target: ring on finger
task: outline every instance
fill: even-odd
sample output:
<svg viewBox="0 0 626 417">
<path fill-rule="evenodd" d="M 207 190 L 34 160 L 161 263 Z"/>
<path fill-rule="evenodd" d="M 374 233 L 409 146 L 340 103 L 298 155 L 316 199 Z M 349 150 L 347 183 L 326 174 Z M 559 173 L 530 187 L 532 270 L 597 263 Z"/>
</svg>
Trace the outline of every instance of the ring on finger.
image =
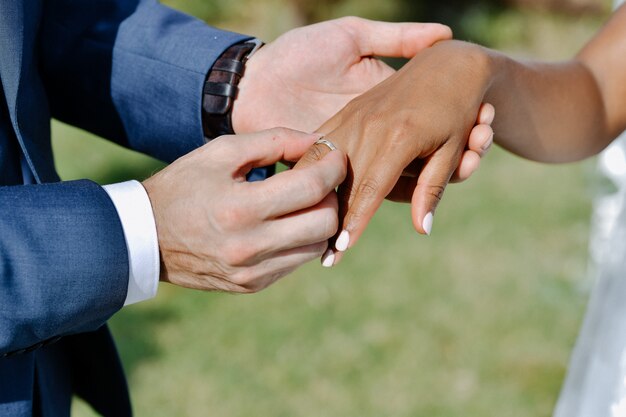
<svg viewBox="0 0 626 417">
<path fill-rule="evenodd" d="M 326 146 L 332 151 L 337 150 L 337 147 L 330 141 L 323 137 L 319 139 L 315 142 L 316 146 L 317 144 L 321 144 Z"/>
</svg>

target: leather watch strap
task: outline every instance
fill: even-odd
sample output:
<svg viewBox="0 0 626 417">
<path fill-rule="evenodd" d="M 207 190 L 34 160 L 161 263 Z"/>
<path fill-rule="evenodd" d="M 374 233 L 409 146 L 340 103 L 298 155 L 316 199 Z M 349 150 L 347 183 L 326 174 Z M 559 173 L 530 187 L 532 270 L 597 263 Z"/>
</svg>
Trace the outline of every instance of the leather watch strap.
<svg viewBox="0 0 626 417">
<path fill-rule="evenodd" d="M 212 67 L 205 81 L 203 99 L 203 113 L 202 117 L 205 140 L 209 140 L 221 135 L 234 133 L 231 119 L 233 103 L 236 98 L 238 91 L 237 85 L 244 74 L 245 62 L 263 43 L 259 39 L 236 44 L 230 47 L 219 57 Z"/>
</svg>

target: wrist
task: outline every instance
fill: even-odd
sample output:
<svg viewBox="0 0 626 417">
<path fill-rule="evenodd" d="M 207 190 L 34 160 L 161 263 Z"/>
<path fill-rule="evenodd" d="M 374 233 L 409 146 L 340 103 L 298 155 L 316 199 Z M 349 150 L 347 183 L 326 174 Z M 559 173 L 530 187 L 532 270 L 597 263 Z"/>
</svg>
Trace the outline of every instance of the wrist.
<svg viewBox="0 0 626 417">
<path fill-rule="evenodd" d="M 494 75 L 497 74 L 497 68 L 499 65 L 499 57 L 492 51 L 482 46 L 468 42 L 452 41 L 457 43 L 459 47 L 464 47 L 465 64 L 476 81 L 480 91 L 483 93 L 482 102 L 484 102 L 487 94 L 491 88 L 494 79 Z"/>
<path fill-rule="evenodd" d="M 466 80 L 466 91 L 474 97 L 480 103 L 490 88 L 499 65 L 498 58 L 494 52 L 479 45 L 468 42 L 456 40 L 440 41 L 431 48 L 438 57 L 437 62 L 450 74 L 457 74 L 453 77 L 460 77 Z M 421 53 L 423 54 L 427 53 L 428 49 Z"/>
<path fill-rule="evenodd" d="M 125 306 L 152 298 L 156 295 L 159 275 L 159 248 L 154 215 L 151 202 L 144 187 L 138 181 L 127 181 L 127 182 L 108 185 L 103 186 L 116 208 L 124 233 L 127 248 L 129 264 L 129 278 Z"/>
<path fill-rule="evenodd" d="M 488 102 L 494 105 L 500 101 L 497 96 L 498 92 L 501 88 L 500 84 L 508 78 L 506 74 L 514 61 L 505 55 L 493 50 L 481 46 L 480 49 L 482 54 L 486 60 L 486 66 L 484 74 L 486 78 L 485 97 L 485 102 Z"/>
<path fill-rule="evenodd" d="M 269 89 L 265 89 L 263 80 L 262 61 L 268 46 L 265 46 L 252 56 L 250 56 L 246 62 L 245 76 L 241 78 L 238 87 L 238 92 L 237 96 L 233 102 L 231 119 L 233 131 L 237 134 L 248 133 L 261 130 L 257 128 L 256 117 L 262 98 L 273 92 Z"/>
</svg>

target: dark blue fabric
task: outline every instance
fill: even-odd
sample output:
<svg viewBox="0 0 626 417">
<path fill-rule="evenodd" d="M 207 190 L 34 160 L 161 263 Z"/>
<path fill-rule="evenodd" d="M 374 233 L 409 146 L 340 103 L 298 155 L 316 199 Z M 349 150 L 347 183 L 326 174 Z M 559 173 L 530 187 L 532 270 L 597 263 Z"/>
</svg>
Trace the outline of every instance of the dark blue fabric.
<svg viewBox="0 0 626 417">
<path fill-rule="evenodd" d="M 148 0 L 0 0 L 0 185 L 10 185 L 19 182 L 20 154 L 27 163 L 37 184 L 0 187 L 0 417 L 22 417 L 35 414 L 49 417 L 68 416 L 72 392 L 82 396 L 103 415 L 124 416 L 131 414 L 124 376 L 105 321 L 124 304 L 128 282 L 128 258 L 122 228 L 113 204 L 100 186 L 88 181 L 58 183 L 50 142 L 50 117 L 57 118 L 168 162 L 203 144 L 201 117 L 202 86 L 207 72 L 216 58 L 227 48 L 247 37 L 210 28 L 197 20 Z"/>
<path fill-rule="evenodd" d="M 18 145 L 13 133 L 11 126 L 7 108 L 4 100 L 0 99 L 0 186 L 7 185 L 12 185 L 19 184 L 22 177 L 20 163 L 20 154 L 18 150 Z M 4 96 L 2 85 L 0 82 L 0 98 Z"/>
<path fill-rule="evenodd" d="M 227 47 L 250 38 L 244 36 L 215 29 L 192 17 L 172 10 L 153 1 L 106 1 L 47 0 L 42 29 L 43 55 L 43 68 L 53 116 L 116 141 L 121 144 L 169 162 L 204 144 L 201 117 L 202 89 L 207 74 L 213 63 Z"/>
<path fill-rule="evenodd" d="M 0 289 L 0 353 L 17 350 L 60 335 L 95 330 L 114 312 L 120 309 L 127 293 L 128 261 L 123 232 L 113 204 L 99 185 L 88 181 L 71 182 L 0 188 Z"/>
<path fill-rule="evenodd" d="M 77 390 L 72 374 L 75 368 L 60 360 L 65 357 L 55 343 L 45 347 L 39 345 L 61 336 L 96 330 L 102 326 L 110 316 L 121 308 L 126 295 L 128 275 L 128 261 L 123 232 L 112 203 L 100 186 L 88 181 L 5 187 L 0 187 L 0 301 L 0 353 L 32 349 L 0 360 L 0 416 L 9 415 L 13 416 L 30 415 L 13 412 L 14 406 L 25 407 L 24 400 L 31 404 L 39 398 L 46 416 L 65 416 L 69 411 L 70 393 Z M 112 345 L 103 345 L 88 352 L 103 372 L 118 360 Z M 96 391 L 101 381 L 95 378 L 83 389 L 88 392 Z M 4 392 L 3 386 L 14 385 L 17 380 L 21 389 L 19 393 Z M 34 390 L 35 375 L 39 376 L 41 390 Z M 124 386 L 124 379 L 119 371 L 117 385 Z M 5 407 L 12 411 L 4 414 Z"/>
</svg>

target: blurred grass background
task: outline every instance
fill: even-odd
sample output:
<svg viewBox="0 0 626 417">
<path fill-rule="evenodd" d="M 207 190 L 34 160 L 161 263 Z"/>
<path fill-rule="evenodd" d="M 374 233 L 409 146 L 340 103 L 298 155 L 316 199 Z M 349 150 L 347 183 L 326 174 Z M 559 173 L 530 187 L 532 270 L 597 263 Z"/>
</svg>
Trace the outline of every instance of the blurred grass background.
<svg viewBox="0 0 626 417">
<path fill-rule="evenodd" d="M 499 416 L 504 417 L 549 416 L 554 406 L 586 303 L 586 261 L 593 161 L 569 166 L 544 166 L 523 161 L 495 148 L 469 183 L 449 188 L 437 214 L 432 237 L 419 237 L 412 229 L 408 206 L 385 203 L 359 243 L 331 272 L 311 263 L 262 293 L 250 296 L 196 293 L 162 285 L 155 300 L 123 309 L 111 322 L 129 378 L 136 416 L 363 416 Z M 458 38 L 473 40 L 523 56 L 556 59 L 571 56 L 599 26 L 609 13 L 610 2 L 593 0 L 445 1 L 390 0 L 377 2 L 362 0 L 173 0 L 166 2 L 221 27 L 270 39 L 293 27 L 346 14 L 388 20 L 431 20 L 451 24 Z M 164 165 L 54 121 L 53 139 L 58 169 L 64 179 L 87 178 L 103 183 L 145 178 Z M 80 401 L 75 401 L 74 416 L 93 416 L 92 412 Z"/>
</svg>

